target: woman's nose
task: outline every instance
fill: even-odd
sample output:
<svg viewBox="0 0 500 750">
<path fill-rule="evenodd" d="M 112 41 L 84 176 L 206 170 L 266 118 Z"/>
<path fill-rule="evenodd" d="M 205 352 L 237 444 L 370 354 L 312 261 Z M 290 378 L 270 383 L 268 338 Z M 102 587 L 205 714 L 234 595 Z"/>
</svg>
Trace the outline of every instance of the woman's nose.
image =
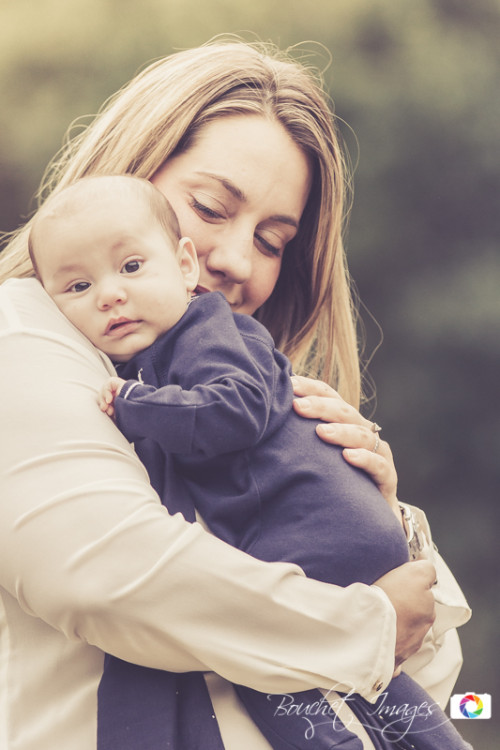
<svg viewBox="0 0 500 750">
<path fill-rule="evenodd" d="M 228 280 L 234 283 L 241 284 L 248 280 L 251 276 L 252 268 L 253 234 L 251 238 L 227 238 L 226 241 L 217 243 L 217 245 L 211 249 L 206 258 L 206 267 L 209 272 L 222 275 Z"/>
</svg>

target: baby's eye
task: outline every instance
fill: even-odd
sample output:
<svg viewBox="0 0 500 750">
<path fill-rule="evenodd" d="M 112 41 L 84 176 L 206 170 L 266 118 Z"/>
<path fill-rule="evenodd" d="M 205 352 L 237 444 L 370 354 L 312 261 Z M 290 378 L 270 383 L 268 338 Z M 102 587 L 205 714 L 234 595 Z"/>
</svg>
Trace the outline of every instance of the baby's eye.
<svg viewBox="0 0 500 750">
<path fill-rule="evenodd" d="M 90 287 L 90 283 L 82 281 L 83 282 L 77 282 L 70 287 L 69 286 L 68 291 L 77 293 L 85 291 Z"/>
<path fill-rule="evenodd" d="M 137 260 L 132 260 L 126 262 L 122 268 L 121 273 L 132 274 L 138 271 L 142 267 L 143 261 Z"/>
</svg>

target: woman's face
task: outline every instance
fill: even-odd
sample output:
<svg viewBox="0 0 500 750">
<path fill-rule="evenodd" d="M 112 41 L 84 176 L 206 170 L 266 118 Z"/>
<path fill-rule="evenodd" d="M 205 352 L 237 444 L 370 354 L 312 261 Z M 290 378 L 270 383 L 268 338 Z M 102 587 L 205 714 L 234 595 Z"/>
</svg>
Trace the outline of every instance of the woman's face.
<svg viewBox="0 0 500 750">
<path fill-rule="evenodd" d="M 152 178 L 152 182 L 168 198 L 177 214 L 183 235 L 191 237 L 196 247 L 200 265 L 199 291 L 221 291 L 235 312 L 252 314 L 270 297 L 278 278 L 286 245 L 296 234 L 311 186 L 311 168 L 307 158 L 280 124 L 260 116 L 243 115 L 222 118 L 207 124 L 201 131 L 190 149 L 168 160 Z"/>
</svg>

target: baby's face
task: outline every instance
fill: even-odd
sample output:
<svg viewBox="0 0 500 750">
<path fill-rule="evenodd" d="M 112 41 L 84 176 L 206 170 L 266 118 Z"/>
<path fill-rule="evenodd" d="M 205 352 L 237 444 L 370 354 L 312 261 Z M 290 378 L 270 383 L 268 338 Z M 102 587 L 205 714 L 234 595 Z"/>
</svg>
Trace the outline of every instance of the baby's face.
<svg viewBox="0 0 500 750">
<path fill-rule="evenodd" d="M 162 228 L 144 208 L 131 201 L 121 202 L 106 201 L 103 205 L 82 208 L 73 217 L 44 220 L 38 231 L 37 265 L 44 287 L 62 312 L 94 345 L 118 362 L 128 361 L 133 355 L 149 346 L 163 333 L 175 325 L 185 312 L 190 294 L 197 282 L 197 262 L 194 247 L 189 243 L 181 246 L 176 252 Z"/>
</svg>

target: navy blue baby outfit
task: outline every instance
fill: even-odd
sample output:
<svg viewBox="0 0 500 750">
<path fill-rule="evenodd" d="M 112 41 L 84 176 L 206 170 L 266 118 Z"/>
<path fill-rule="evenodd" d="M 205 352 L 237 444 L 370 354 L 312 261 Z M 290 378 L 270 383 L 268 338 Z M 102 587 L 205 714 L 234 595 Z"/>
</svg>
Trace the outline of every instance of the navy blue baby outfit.
<svg viewBox="0 0 500 750">
<path fill-rule="evenodd" d="M 221 293 L 208 293 L 194 299 L 179 322 L 150 347 L 119 368 L 120 377 L 128 379 L 115 403 L 118 427 L 135 446 L 156 490 L 171 513 L 180 511 L 188 521 L 195 521 L 195 508 L 216 536 L 262 560 L 297 562 L 309 577 L 344 586 L 357 582 L 369 584 L 408 559 L 408 548 L 401 526 L 369 477 L 345 463 L 340 449 L 324 444 L 315 434 L 315 421 L 300 418 L 292 409 L 291 365 L 286 357 L 276 349 L 268 331 L 250 316 L 233 314 Z M 99 750 L 143 750 L 165 748 L 180 750 L 221 750 L 223 746 L 202 674 L 177 675 L 135 666 L 107 656 L 99 693 Z M 417 748 L 421 750 L 457 750 L 468 747 L 429 696 L 404 673 L 392 681 L 377 703 L 371 705 L 358 695 L 349 695 L 346 700 L 363 724 L 376 748 Z M 240 685 L 235 688 L 250 715 L 275 750 L 362 750 L 361 740 L 340 723 L 332 711 L 315 721 L 277 710 L 283 696 L 267 696 Z M 293 704 L 325 703 L 318 690 L 293 695 Z M 390 718 L 377 705 L 400 707 Z M 410 722 L 404 707 L 416 714 Z"/>
</svg>

